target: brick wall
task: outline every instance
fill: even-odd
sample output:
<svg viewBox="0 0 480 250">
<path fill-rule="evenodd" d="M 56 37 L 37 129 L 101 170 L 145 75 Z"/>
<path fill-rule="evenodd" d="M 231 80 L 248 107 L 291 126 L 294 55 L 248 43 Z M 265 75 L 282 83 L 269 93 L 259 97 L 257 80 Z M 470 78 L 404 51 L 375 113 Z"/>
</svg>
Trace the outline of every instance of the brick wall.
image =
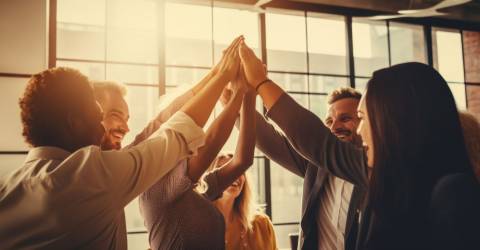
<svg viewBox="0 0 480 250">
<path fill-rule="evenodd" d="M 467 100 L 468 110 L 474 114 L 480 121 L 480 32 L 463 31 L 463 36 L 464 56 L 465 66 L 465 79 L 467 86 Z"/>
</svg>

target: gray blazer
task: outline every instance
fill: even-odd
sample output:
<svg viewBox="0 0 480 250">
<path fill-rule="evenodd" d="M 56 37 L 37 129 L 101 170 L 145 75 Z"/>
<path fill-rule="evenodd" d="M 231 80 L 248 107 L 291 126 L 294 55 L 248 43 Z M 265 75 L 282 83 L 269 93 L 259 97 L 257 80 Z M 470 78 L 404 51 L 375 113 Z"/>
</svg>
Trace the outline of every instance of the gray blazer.
<svg viewBox="0 0 480 250">
<path fill-rule="evenodd" d="M 349 143 L 342 142 L 326 128 L 318 117 L 298 104 L 288 95 L 284 94 L 268 112 L 267 116 L 277 124 L 283 131 L 285 135 L 281 134 L 258 113 L 256 117 L 257 129 L 256 145 L 269 158 L 293 173 L 304 178 L 302 206 L 301 228 L 299 242 L 299 249 L 318 249 L 317 234 L 318 227 L 315 222 L 315 218 L 324 184 L 329 173 L 355 184 L 348 213 L 345 237 L 345 249 L 354 249 L 355 245 L 358 226 L 358 209 L 366 190 L 367 184 L 367 177 L 366 158 L 362 150 Z"/>
</svg>

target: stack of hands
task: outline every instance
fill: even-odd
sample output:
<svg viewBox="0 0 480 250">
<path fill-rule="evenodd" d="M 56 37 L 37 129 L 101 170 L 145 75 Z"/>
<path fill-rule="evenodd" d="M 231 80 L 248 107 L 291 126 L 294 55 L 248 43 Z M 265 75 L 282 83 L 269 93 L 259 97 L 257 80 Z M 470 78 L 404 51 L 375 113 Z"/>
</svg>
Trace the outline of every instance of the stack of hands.
<svg viewBox="0 0 480 250">
<path fill-rule="evenodd" d="M 255 96 L 259 86 L 267 81 L 268 81 L 267 73 L 264 65 L 260 59 L 255 54 L 252 49 L 247 46 L 243 36 L 239 36 L 230 44 L 228 48 L 223 51 L 223 55 L 219 63 L 212 69 L 211 74 L 221 77 L 230 82 L 224 90 L 221 99 L 222 104 L 226 104 L 230 100 L 232 95 L 240 94 L 248 96 Z"/>
</svg>

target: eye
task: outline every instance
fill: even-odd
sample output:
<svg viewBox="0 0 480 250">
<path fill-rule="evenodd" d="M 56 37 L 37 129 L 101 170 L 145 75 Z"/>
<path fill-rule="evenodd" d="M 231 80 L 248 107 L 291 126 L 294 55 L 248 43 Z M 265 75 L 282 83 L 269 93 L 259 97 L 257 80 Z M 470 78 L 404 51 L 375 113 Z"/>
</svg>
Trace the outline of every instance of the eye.
<svg viewBox="0 0 480 250">
<path fill-rule="evenodd" d="M 351 117 L 342 117 L 341 120 L 341 122 L 347 122 L 351 120 Z"/>
</svg>

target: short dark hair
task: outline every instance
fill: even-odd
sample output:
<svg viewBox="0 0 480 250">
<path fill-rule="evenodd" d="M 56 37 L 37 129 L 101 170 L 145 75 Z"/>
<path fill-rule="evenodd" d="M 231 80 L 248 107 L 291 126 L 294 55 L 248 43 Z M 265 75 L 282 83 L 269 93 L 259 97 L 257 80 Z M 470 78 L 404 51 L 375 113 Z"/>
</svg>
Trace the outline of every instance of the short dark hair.
<svg viewBox="0 0 480 250">
<path fill-rule="evenodd" d="M 352 88 L 348 87 L 342 87 L 336 89 L 327 96 L 327 101 L 330 106 L 332 104 L 339 100 L 347 98 L 352 98 L 360 100 L 362 96 L 362 94 L 356 90 Z"/>
<path fill-rule="evenodd" d="M 94 100 L 92 88 L 88 78 L 75 69 L 60 67 L 46 70 L 32 76 L 27 85 L 23 95 L 19 101 L 21 112 L 21 119 L 23 127 L 23 135 L 26 142 L 32 146 L 57 146 L 58 131 L 65 125 L 68 113 L 74 110 L 81 110 L 82 106 L 89 99 Z"/>
</svg>

